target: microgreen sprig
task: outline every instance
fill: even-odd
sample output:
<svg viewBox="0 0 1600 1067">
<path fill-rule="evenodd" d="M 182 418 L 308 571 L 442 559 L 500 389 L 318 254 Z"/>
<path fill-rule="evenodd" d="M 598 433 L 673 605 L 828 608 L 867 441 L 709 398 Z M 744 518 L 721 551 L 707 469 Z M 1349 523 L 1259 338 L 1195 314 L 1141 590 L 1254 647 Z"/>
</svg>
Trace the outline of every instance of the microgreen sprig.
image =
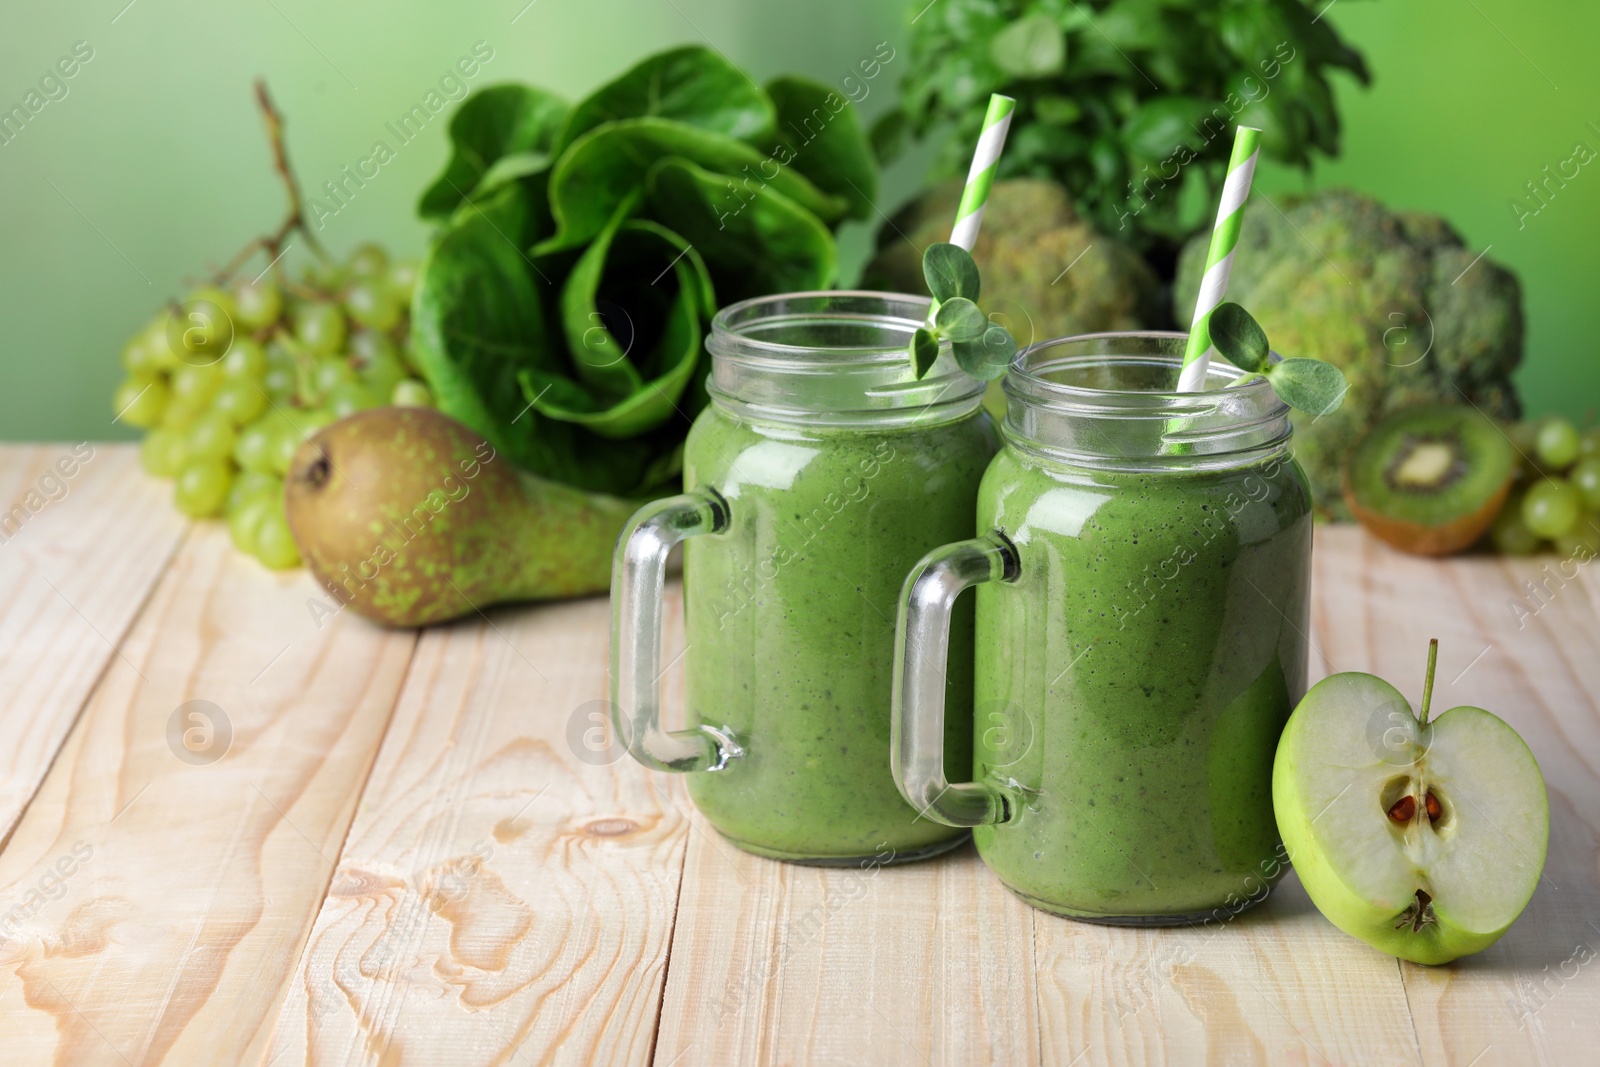
<svg viewBox="0 0 1600 1067">
<path fill-rule="evenodd" d="M 990 321 L 977 304 L 981 283 L 978 268 L 968 251 L 952 243 L 936 243 L 927 248 L 923 256 L 923 273 L 934 303 L 928 322 L 914 333 L 909 349 L 916 377 L 921 380 L 937 358 L 943 341 L 948 341 L 958 366 L 969 375 L 986 381 L 1001 378 L 1017 353 L 1017 343 L 1006 328 Z"/>
<path fill-rule="evenodd" d="M 1250 313 L 1237 303 L 1224 301 L 1212 311 L 1206 323 L 1211 343 L 1222 356 L 1246 373 L 1232 384 L 1239 385 L 1258 377 L 1266 378 L 1280 400 L 1294 409 L 1320 416 L 1330 413 L 1340 407 L 1349 386 L 1340 368 L 1321 360 L 1309 358 L 1284 358 L 1271 363 L 1269 342 L 1263 329 Z"/>
</svg>

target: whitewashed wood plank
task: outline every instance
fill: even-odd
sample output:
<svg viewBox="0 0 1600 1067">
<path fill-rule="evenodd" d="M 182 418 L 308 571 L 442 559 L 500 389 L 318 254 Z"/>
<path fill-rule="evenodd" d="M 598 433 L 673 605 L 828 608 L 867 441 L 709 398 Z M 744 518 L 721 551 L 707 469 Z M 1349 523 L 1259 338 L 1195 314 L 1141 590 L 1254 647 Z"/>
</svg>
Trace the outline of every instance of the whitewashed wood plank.
<svg viewBox="0 0 1600 1067">
<path fill-rule="evenodd" d="M 411 655 L 414 635 L 381 630 L 345 614 L 316 626 L 305 604 L 315 589 L 304 572 L 275 576 L 237 553 L 218 524 L 202 524 L 188 538 L 123 645 L 129 670 L 107 671 L 0 859 L 0 899 L 8 925 L 0 934 L 0 1029 L 12 1062 L 217 1064 L 257 1058 L 317 909 Z"/>
</svg>

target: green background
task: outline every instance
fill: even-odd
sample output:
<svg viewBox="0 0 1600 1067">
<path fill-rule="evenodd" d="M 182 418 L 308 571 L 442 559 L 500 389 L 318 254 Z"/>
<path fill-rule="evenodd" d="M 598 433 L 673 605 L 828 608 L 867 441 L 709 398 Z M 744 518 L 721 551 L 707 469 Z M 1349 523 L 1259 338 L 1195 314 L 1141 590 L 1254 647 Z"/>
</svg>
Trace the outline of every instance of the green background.
<svg viewBox="0 0 1600 1067">
<path fill-rule="evenodd" d="M 318 235 L 337 252 L 374 237 L 402 253 L 420 254 L 427 233 L 412 213 L 416 195 L 444 161 L 444 115 L 403 147 L 385 130 L 480 40 L 495 52 L 472 86 L 521 79 L 579 96 L 649 52 L 674 44 L 708 42 L 761 79 L 790 71 L 837 83 L 883 39 L 900 48 L 863 103 L 869 119 L 884 110 L 905 61 L 905 26 L 914 13 L 898 0 L 500 0 L 448 5 L 420 0 L 257 0 L 201 5 L 165 0 L 97 0 L 93 3 L 11 6 L 0 42 L 0 112 L 16 105 L 78 40 L 95 55 L 0 153 L 0 436 L 11 440 L 128 437 L 109 409 L 121 343 L 165 301 L 277 222 L 284 207 L 249 90 L 253 77 L 265 76 L 287 120 L 291 158 L 309 193 L 386 139 L 398 153 Z M 1345 155 L 1312 175 L 1265 170 L 1259 179 L 1269 192 L 1345 183 L 1403 207 L 1444 213 L 1469 243 L 1520 273 L 1529 315 L 1528 358 L 1518 380 L 1531 412 L 1558 411 L 1590 421 L 1599 396 L 1600 166 L 1587 166 L 1521 227 L 1510 204 L 1542 170 L 1569 158 L 1580 140 L 1600 152 L 1600 5 L 1569 0 L 1336 0 L 1325 15 L 1366 54 L 1376 79 L 1370 91 L 1345 81 L 1339 93 L 1346 125 Z M 878 206 L 889 213 L 915 189 L 923 158 L 913 153 L 889 172 Z M 847 262 L 860 262 L 872 228 L 860 225 L 846 235 Z"/>
</svg>

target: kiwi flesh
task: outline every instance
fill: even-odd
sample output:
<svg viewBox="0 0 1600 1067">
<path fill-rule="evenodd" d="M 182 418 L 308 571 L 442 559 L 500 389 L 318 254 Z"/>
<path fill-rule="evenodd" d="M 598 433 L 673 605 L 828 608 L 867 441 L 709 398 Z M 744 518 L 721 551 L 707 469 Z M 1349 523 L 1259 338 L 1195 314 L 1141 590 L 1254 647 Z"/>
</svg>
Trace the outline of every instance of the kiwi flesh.
<svg viewBox="0 0 1600 1067">
<path fill-rule="evenodd" d="M 1374 425 L 1353 450 L 1345 466 L 1344 495 L 1351 512 L 1374 536 L 1403 551 L 1426 555 L 1444 555 L 1471 546 L 1489 529 L 1508 495 L 1516 468 L 1516 452 L 1496 422 L 1472 408 L 1426 405 L 1393 412 Z"/>
</svg>

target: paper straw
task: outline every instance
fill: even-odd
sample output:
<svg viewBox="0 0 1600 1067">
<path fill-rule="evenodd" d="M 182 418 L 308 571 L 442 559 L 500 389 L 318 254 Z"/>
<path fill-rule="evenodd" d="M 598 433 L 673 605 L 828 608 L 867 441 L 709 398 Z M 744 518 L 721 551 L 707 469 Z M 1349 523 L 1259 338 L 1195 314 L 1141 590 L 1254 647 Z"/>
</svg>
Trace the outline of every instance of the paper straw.
<svg viewBox="0 0 1600 1067">
<path fill-rule="evenodd" d="M 970 252 L 974 246 L 1015 106 L 1015 99 L 995 93 L 990 100 L 958 210 L 950 242 Z"/>
<path fill-rule="evenodd" d="M 1207 265 L 1200 287 L 1177 388 L 1181 392 L 1200 391 L 1204 389 L 1213 349 L 1209 344 L 1209 334 L 1206 328 L 1208 317 L 1225 296 L 1230 277 L 1233 254 L 1238 242 L 1244 206 L 1248 197 L 1258 157 L 1261 131 L 1255 128 L 1240 126 L 1237 131 L 1207 257 Z"/>
</svg>

